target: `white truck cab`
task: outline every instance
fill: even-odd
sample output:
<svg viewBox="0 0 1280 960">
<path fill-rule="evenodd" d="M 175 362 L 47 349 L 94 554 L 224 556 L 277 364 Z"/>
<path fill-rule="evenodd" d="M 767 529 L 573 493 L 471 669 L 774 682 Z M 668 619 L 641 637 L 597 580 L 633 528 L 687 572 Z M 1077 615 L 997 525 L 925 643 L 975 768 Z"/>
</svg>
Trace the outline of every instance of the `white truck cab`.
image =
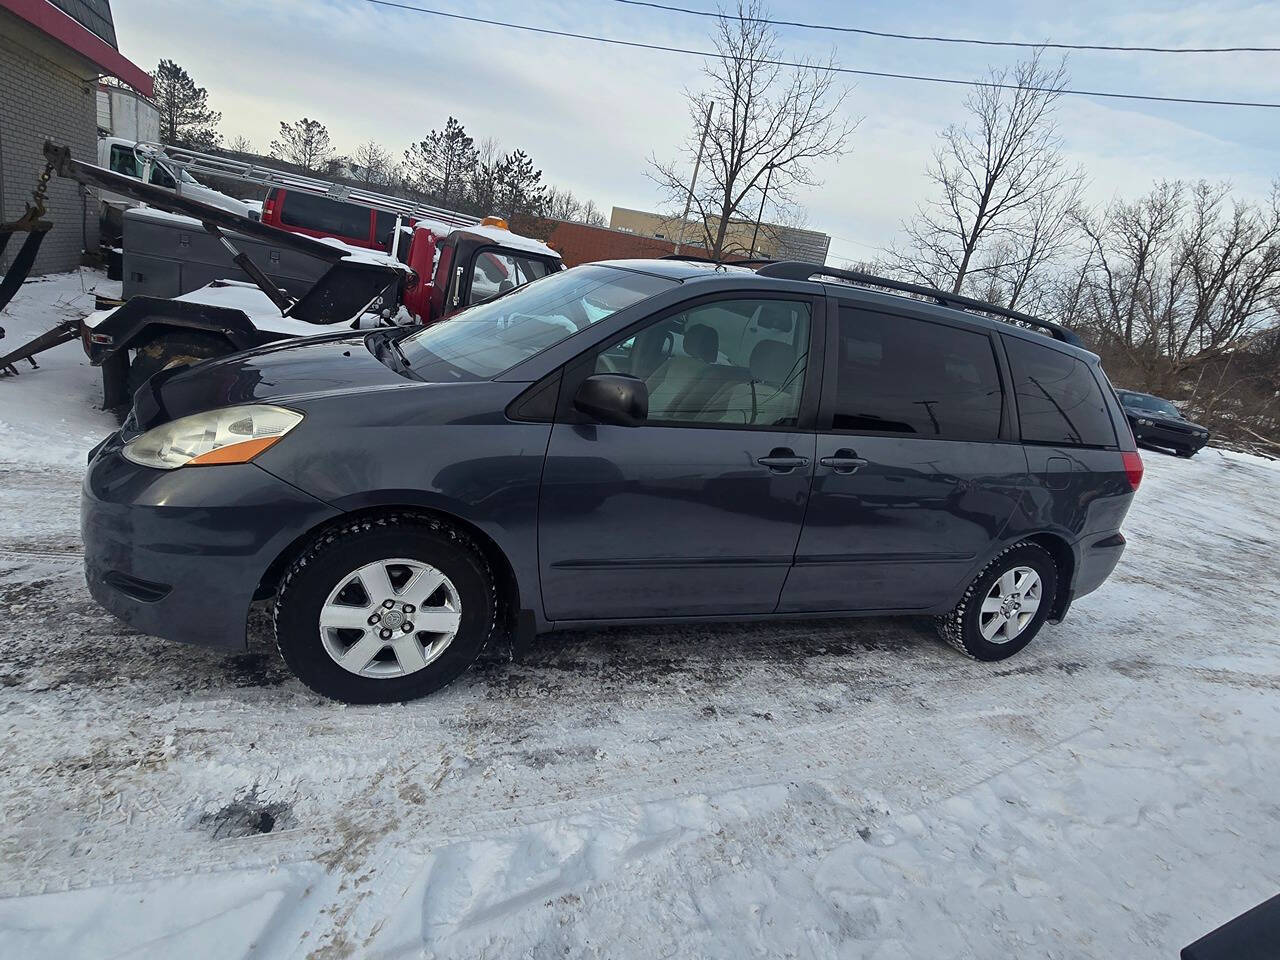
<svg viewBox="0 0 1280 960">
<path fill-rule="evenodd" d="M 202 184 L 178 165 L 173 163 L 159 144 L 139 142 L 117 137 L 103 137 L 98 140 L 98 165 L 122 175 L 132 177 L 190 198 L 246 216 L 250 216 L 250 205 Z M 100 190 L 101 199 L 104 204 L 118 210 L 137 204 L 122 195 Z"/>
</svg>

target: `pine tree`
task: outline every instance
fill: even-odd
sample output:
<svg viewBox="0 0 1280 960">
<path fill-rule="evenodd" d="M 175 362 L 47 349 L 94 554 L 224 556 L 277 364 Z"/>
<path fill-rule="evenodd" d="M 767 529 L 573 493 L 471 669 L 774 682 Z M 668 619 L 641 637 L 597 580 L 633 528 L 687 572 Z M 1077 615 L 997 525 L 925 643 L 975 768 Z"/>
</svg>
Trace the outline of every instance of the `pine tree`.
<svg viewBox="0 0 1280 960">
<path fill-rule="evenodd" d="M 472 138 L 467 135 L 462 124 L 450 116 L 443 131 L 432 130 L 426 138 L 412 145 L 405 153 L 406 172 L 411 183 L 420 191 L 430 196 L 442 206 L 458 205 L 464 186 L 477 165 L 477 155 Z"/>
<path fill-rule="evenodd" d="M 334 156 L 327 128 L 318 121 L 304 117 L 292 124 L 280 122 L 280 139 L 271 141 L 269 155 L 302 167 L 307 171 L 325 171 Z"/>
<path fill-rule="evenodd" d="M 191 76 L 173 60 L 162 59 L 152 76 L 154 83 L 154 98 L 160 110 L 160 131 L 162 142 L 191 149 L 204 150 L 217 146 L 222 139 L 216 128 L 221 118 L 221 113 L 208 108 L 208 94 L 205 88 L 197 86 Z"/>
<path fill-rule="evenodd" d="M 541 170 L 535 170 L 532 159 L 521 150 L 517 149 L 500 160 L 494 172 L 494 204 L 498 213 L 508 219 L 519 216 L 535 214 L 541 211 L 546 202 L 547 187 L 542 182 Z"/>
</svg>

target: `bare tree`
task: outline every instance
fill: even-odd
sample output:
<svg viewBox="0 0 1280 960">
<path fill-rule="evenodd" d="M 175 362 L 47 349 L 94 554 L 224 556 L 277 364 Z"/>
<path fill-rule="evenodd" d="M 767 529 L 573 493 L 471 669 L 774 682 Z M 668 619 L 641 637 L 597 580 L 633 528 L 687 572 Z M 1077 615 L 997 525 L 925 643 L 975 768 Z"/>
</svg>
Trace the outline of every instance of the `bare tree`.
<svg viewBox="0 0 1280 960">
<path fill-rule="evenodd" d="M 994 69 L 964 100 L 970 122 L 945 129 L 926 171 L 939 195 L 920 207 L 914 220 L 904 224 L 906 248 L 890 251 L 889 260 L 897 271 L 919 282 L 959 293 L 969 280 L 971 289 L 1016 304 L 1037 273 L 1064 250 L 1071 209 L 1077 201 L 1084 174 L 1067 167 L 1053 114 L 1068 79 L 1065 59 L 1054 65 L 1044 64 L 1040 50 L 1011 69 Z"/>
<path fill-rule="evenodd" d="M 1082 294 L 1074 308 L 1074 323 L 1088 332 L 1104 356 L 1152 389 L 1175 390 L 1191 372 L 1228 357 L 1277 324 L 1280 299 L 1280 180 L 1262 204 L 1229 199 L 1228 187 L 1202 181 L 1189 186 L 1178 182 L 1159 182 L 1148 195 L 1135 202 L 1116 201 L 1100 215 L 1081 215 L 1077 220 L 1090 248 L 1081 283 Z"/>
<path fill-rule="evenodd" d="M 553 219 L 583 223 L 594 226 L 605 226 L 606 222 L 603 214 L 592 200 L 580 201 L 567 189 L 551 187 L 547 190 L 545 206 L 545 215 Z"/>
<path fill-rule="evenodd" d="M 545 215 L 552 219 L 575 222 L 581 220 L 582 208 L 582 203 L 575 198 L 570 190 L 555 187 L 551 187 L 547 190 L 545 209 Z"/>
<path fill-rule="evenodd" d="M 815 183 L 811 169 L 818 160 L 843 154 L 855 124 L 841 116 L 848 91 L 836 86 L 833 58 L 795 68 L 782 66 L 777 36 L 768 23 L 768 10 L 757 0 L 738 0 L 736 13 L 721 12 L 713 39 L 717 55 L 703 65 L 707 88 L 700 92 L 685 92 L 693 127 L 682 160 L 666 163 L 651 160 L 651 175 L 675 210 L 683 207 L 690 193 L 691 169 L 700 150 L 705 119 L 711 111 L 700 175 L 692 195 L 692 204 L 703 235 L 686 238 L 719 257 L 743 245 L 730 238 L 731 224 L 738 220 L 754 221 L 767 183 L 768 202 L 773 209 L 783 209 L 793 202 L 794 189 Z"/>
<path fill-rule="evenodd" d="M 271 156 L 293 163 L 308 171 L 326 170 L 333 155 L 328 129 L 320 122 L 305 117 L 292 124 L 280 122 L 280 139 L 272 141 L 270 145 Z"/>
<path fill-rule="evenodd" d="M 250 139 L 242 135 L 238 135 L 227 144 L 227 150 L 233 153 L 256 155 L 256 149 Z"/>
<path fill-rule="evenodd" d="M 475 160 L 469 172 L 468 200 L 473 209 L 485 211 L 483 215 L 493 212 L 497 191 L 498 169 L 502 160 L 501 146 L 495 138 L 487 137 L 475 146 Z"/>
<path fill-rule="evenodd" d="M 367 185 L 387 185 L 393 180 L 395 171 L 390 152 L 384 147 L 372 139 L 357 148 L 350 157 L 353 178 Z"/>
</svg>

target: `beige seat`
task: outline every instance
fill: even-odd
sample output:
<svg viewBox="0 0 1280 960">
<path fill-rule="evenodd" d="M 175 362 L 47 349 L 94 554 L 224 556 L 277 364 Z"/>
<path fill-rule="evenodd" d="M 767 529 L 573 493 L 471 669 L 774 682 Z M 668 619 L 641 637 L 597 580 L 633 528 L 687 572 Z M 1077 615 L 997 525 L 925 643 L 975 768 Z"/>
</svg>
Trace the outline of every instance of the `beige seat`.
<svg viewBox="0 0 1280 960">
<path fill-rule="evenodd" d="M 685 329 L 681 344 L 646 380 L 649 392 L 649 415 L 652 419 L 675 420 L 695 419 L 699 409 L 693 409 L 694 402 L 690 396 L 694 386 L 704 375 L 707 369 L 716 362 L 719 348 L 719 337 L 714 328 L 702 324 L 694 324 Z"/>
<path fill-rule="evenodd" d="M 775 340 L 760 340 L 753 349 L 750 360 L 750 381 L 730 384 L 718 391 L 705 406 L 703 419 L 726 423 L 761 425 L 775 425 L 793 422 L 798 413 L 799 398 L 803 385 L 803 358 L 797 358 L 795 347 Z"/>
</svg>

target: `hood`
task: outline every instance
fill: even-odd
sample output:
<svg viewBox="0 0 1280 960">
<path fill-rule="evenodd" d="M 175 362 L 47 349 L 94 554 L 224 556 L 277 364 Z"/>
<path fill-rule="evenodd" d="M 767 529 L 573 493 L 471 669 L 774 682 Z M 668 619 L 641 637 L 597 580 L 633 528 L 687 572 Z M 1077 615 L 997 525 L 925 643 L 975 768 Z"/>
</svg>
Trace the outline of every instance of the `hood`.
<svg viewBox="0 0 1280 960">
<path fill-rule="evenodd" d="M 174 419 L 223 406 L 260 402 L 287 404 L 288 398 L 408 383 L 407 379 L 377 359 L 369 349 L 386 341 L 384 333 L 353 333 L 348 330 L 340 334 L 289 340 L 189 366 L 167 370 L 155 376 L 136 393 L 133 415 L 138 430 L 145 430 Z"/>
</svg>

